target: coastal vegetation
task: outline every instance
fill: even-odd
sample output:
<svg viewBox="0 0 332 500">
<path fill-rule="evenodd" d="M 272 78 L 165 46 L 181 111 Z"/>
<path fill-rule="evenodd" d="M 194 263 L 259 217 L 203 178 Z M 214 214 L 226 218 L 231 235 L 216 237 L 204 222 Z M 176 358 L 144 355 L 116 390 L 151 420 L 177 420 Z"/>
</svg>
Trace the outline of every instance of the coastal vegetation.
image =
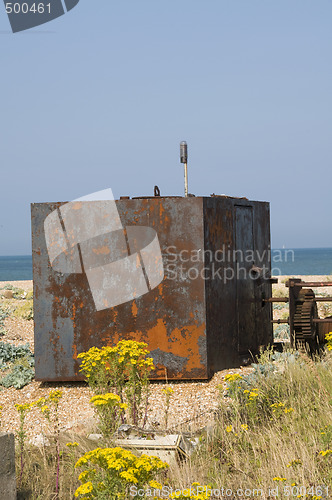
<svg viewBox="0 0 332 500">
<path fill-rule="evenodd" d="M 8 342 L 0 341 L 0 385 L 7 388 L 12 387 L 20 389 L 31 382 L 34 377 L 34 357 L 29 344 L 21 345 L 17 346 Z M 14 317 L 20 319 L 29 321 L 33 319 L 33 294 L 31 290 L 27 292 L 19 288 L 7 283 L 2 290 L 4 295 L 0 305 L 0 338 L 6 336 L 5 320 L 10 317 Z"/>
<path fill-rule="evenodd" d="M 276 353 L 270 348 L 261 353 L 246 373 L 225 372 L 219 390 L 219 406 L 208 426 L 192 433 L 191 438 L 195 440 L 194 451 L 188 458 L 176 463 L 143 454 L 116 444 L 117 430 L 120 425 L 146 429 L 146 438 L 150 435 L 147 411 L 149 404 L 149 374 L 154 365 L 146 344 L 132 341 L 123 341 L 114 346 L 101 349 L 94 348 L 80 355 L 81 367 L 91 391 L 90 404 L 95 413 L 95 425 L 87 424 L 83 432 L 71 433 L 59 428 L 59 413 L 67 404 L 60 386 L 54 389 L 46 384 L 47 395 L 15 405 L 20 424 L 16 432 L 18 499 L 27 499 L 130 500 L 143 491 L 152 498 L 189 498 L 199 500 L 226 498 L 299 498 L 317 500 L 330 498 L 332 489 L 332 331 L 326 335 L 325 351 L 313 360 L 306 352 L 286 347 L 282 353 Z M 0 341 L 0 385 L 5 388 L 12 387 L 21 388 L 33 379 L 34 358 L 29 346 Z M 0 306 L 0 335 L 6 340 L 6 322 L 12 317 L 28 325 L 28 315 L 21 315 L 20 306 L 27 304 L 31 311 L 33 306 L 32 294 L 12 287 L 7 290 L 13 294 L 13 299 L 2 299 Z M 177 384 L 167 385 L 160 393 L 165 416 L 157 433 L 168 434 L 169 415 L 177 409 L 171 405 L 177 392 Z M 31 442 L 27 427 L 27 418 L 30 414 L 35 419 L 43 421 L 44 432 L 38 446 Z M 275 337 L 287 342 L 289 335 L 288 325 L 278 325 L 275 329 Z M 275 314 L 282 318 L 286 311 L 284 305 L 274 304 Z M 0 386 L 0 405 L 4 405 Z M 325 317 L 331 310 L 321 310 Z"/>
<path fill-rule="evenodd" d="M 163 488 L 170 493 L 167 498 L 213 499 L 227 487 L 228 492 L 253 491 L 257 497 L 268 498 L 268 493 L 278 491 L 278 498 L 285 499 L 296 492 L 296 498 L 327 499 L 332 492 L 332 333 L 328 333 L 325 353 L 313 360 L 306 353 L 289 349 L 275 354 L 271 348 L 262 352 L 248 375 L 226 373 L 220 391 L 220 404 L 212 426 L 196 434 L 197 447 L 189 458 L 179 463 L 168 464 L 159 458 L 136 454 L 134 450 L 124 449 L 116 445 L 114 427 L 106 415 L 111 414 L 117 426 L 123 421 L 134 425 L 144 422 L 144 407 L 146 400 L 139 397 L 149 384 L 147 376 L 153 365 L 145 344 L 124 340 L 115 347 L 89 351 L 81 355 L 82 369 L 91 385 L 91 403 L 96 411 L 101 437 L 97 448 L 95 442 L 81 435 L 74 436 L 74 441 L 68 441 L 66 435 L 58 431 L 57 410 L 62 403 L 60 391 L 51 391 L 49 397 L 17 408 L 21 415 L 36 408 L 49 421 L 53 437 L 47 445 L 36 447 L 26 443 L 23 417 L 18 435 L 17 467 L 19 480 L 19 498 L 44 499 L 129 499 L 134 491 L 144 491 L 160 497 Z M 165 422 L 171 403 L 172 389 L 165 394 Z"/>
</svg>

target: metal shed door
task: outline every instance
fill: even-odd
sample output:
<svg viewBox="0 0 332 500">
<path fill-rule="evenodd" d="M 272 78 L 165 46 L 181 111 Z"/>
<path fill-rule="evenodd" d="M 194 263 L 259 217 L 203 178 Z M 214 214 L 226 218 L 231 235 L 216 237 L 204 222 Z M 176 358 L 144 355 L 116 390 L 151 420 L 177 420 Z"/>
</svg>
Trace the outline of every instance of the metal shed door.
<svg viewBox="0 0 332 500">
<path fill-rule="evenodd" d="M 256 344 L 255 309 L 255 281 L 249 277 L 249 272 L 254 261 L 251 257 L 254 253 L 253 220 L 253 208 L 246 206 L 235 206 L 236 230 L 236 266 L 235 270 L 237 279 L 236 285 L 237 305 L 238 339 L 238 347 L 239 353 L 244 353 L 251 349 L 255 348 Z"/>
</svg>

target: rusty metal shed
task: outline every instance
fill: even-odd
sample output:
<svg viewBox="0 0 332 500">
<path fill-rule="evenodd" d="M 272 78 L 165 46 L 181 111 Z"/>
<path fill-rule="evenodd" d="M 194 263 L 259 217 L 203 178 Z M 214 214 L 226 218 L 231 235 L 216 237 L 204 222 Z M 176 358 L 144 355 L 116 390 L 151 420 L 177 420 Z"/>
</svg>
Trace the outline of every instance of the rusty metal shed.
<svg viewBox="0 0 332 500">
<path fill-rule="evenodd" d="M 160 283 L 145 294 L 113 307 L 97 310 L 85 272 L 60 272 L 51 267 L 45 236 L 45 220 L 51 213 L 60 209 L 65 203 L 36 203 L 31 206 L 32 224 L 36 379 L 46 381 L 68 381 L 81 379 L 77 355 L 93 346 L 113 345 L 121 339 L 132 339 L 147 342 L 156 367 L 151 378 L 160 379 L 165 378 L 165 367 L 168 379 L 208 379 L 215 371 L 238 366 L 263 346 L 273 343 L 271 304 L 263 301 L 271 297 L 270 263 L 270 223 L 268 203 L 214 195 L 210 197 L 177 197 L 125 198 L 116 201 L 117 210 L 123 227 L 142 226 L 153 228 L 158 236 L 165 276 Z M 96 240 L 93 250 L 103 263 L 112 249 L 111 238 L 100 243 Z M 103 250 L 109 241 L 107 253 Z"/>
</svg>

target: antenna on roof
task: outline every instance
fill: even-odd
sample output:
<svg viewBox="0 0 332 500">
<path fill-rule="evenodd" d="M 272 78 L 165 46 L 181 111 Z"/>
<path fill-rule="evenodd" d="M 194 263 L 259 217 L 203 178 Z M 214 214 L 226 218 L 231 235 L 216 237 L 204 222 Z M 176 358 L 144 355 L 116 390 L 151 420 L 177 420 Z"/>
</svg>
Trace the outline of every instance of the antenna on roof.
<svg viewBox="0 0 332 500">
<path fill-rule="evenodd" d="M 184 172 L 185 192 L 185 197 L 188 197 L 188 174 L 187 167 L 188 153 L 188 149 L 186 141 L 182 141 L 180 144 L 180 162 L 184 164 Z"/>
</svg>

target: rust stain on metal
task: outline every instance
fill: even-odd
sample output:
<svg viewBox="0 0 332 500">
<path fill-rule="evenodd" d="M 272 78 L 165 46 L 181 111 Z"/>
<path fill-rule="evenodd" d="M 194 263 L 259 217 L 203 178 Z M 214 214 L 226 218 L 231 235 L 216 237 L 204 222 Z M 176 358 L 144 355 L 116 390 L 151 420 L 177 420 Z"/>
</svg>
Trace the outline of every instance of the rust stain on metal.
<svg viewBox="0 0 332 500">
<path fill-rule="evenodd" d="M 134 300 L 133 302 L 132 307 L 132 314 L 135 318 L 137 315 L 138 309 L 136 304 Z"/>
</svg>

